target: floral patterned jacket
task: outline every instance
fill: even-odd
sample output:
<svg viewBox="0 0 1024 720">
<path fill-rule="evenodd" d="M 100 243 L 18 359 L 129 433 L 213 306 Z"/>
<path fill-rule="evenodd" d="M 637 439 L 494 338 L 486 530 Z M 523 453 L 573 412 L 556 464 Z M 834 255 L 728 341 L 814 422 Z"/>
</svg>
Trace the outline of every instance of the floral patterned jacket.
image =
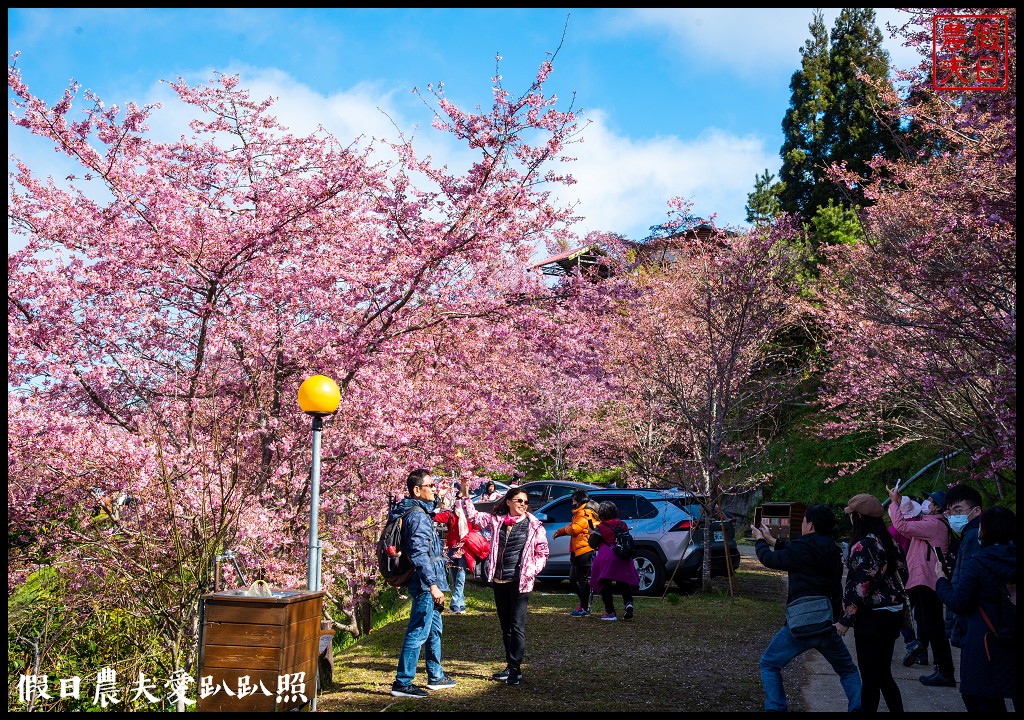
<svg viewBox="0 0 1024 720">
<path fill-rule="evenodd" d="M 530 513 L 526 513 L 523 522 L 529 522 L 528 534 L 523 551 L 519 575 L 519 592 L 524 594 L 532 591 L 536 577 L 546 564 L 550 552 L 543 523 Z M 487 573 L 487 581 L 492 583 L 497 562 L 497 556 L 499 545 L 497 538 L 505 517 L 477 511 L 469 498 L 460 498 L 459 505 L 464 511 L 469 522 L 490 531 L 493 537 L 488 558 Z"/>
<path fill-rule="evenodd" d="M 888 567 L 885 550 L 880 540 L 873 534 L 868 534 L 850 548 L 847 570 L 847 575 L 843 599 L 843 615 L 838 621 L 846 627 L 854 627 L 856 623 L 857 613 L 875 609 L 905 607 L 905 592 L 896 568 Z"/>
</svg>

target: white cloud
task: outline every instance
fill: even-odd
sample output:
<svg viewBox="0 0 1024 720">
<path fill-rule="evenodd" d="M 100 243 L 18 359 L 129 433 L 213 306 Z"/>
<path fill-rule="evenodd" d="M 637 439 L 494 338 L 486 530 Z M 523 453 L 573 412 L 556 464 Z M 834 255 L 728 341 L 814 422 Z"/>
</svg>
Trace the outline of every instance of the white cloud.
<svg viewBox="0 0 1024 720">
<path fill-rule="evenodd" d="M 753 187 L 755 175 L 777 164 L 776 152 L 765 148 L 763 139 L 751 135 L 740 137 L 717 128 L 709 128 L 693 139 L 685 140 L 673 135 L 638 139 L 616 135 L 609 130 L 600 112 L 587 114 L 592 123 L 585 131 L 584 143 L 573 149 L 578 161 L 572 165 L 572 172 L 579 182 L 568 191 L 579 198 L 586 231 L 597 230 L 619 232 L 634 240 L 647 236 L 649 227 L 667 219 L 667 201 L 674 196 L 682 196 L 694 203 L 693 212 L 703 218 L 717 212 L 719 225 L 744 223 L 747 195 Z"/>
<path fill-rule="evenodd" d="M 688 57 L 700 57 L 710 66 L 729 69 L 745 78 L 754 78 L 779 71 L 796 71 L 800 63 L 799 49 L 809 37 L 808 27 L 813 18 L 813 8 L 688 8 L 654 9 L 647 8 L 628 11 L 621 17 L 620 28 L 658 29 L 671 35 Z M 901 25 L 911 17 L 909 13 L 892 8 L 876 9 L 876 23 L 884 38 L 883 46 L 890 52 L 892 66 L 905 69 L 917 64 L 919 58 L 914 52 L 902 47 L 899 39 L 891 39 L 885 23 Z M 821 8 L 826 29 L 830 31 L 841 8 Z"/>
</svg>

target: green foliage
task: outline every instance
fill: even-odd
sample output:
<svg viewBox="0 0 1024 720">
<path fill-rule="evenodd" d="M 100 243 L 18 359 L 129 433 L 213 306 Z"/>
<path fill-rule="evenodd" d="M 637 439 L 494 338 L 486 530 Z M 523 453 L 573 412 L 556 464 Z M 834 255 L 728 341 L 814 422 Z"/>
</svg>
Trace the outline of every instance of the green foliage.
<svg viewBox="0 0 1024 720">
<path fill-rule="evenodd" d="M 518 443 L 512 448 L 513 460 L 518 472 L 522 477 L 522 482 L 544 479 L 551 459 L 534 448 L 524 443 Z M 508 483 L 513 479 L 511 475 L 494 474 L 493 479 L 503 482 Z"/>
<path fill-rule="evenodd" d="M 864 230 L 858 215 L 859 208 L 855 206 L 847 206 L 829 199 L 827 205 L 818 208 L 810 224 L 813 229 L 810 234 L 811 246 L 816 253 L 823 247 L 854 244 L 864 241 Z"/>
<path fill-rule="evenodd" d="M 795 276 L 802 297 L 811 298 L 815 297 L 815 286 L 819 276 L 819 265 L 822 248 L 839 245 L 845 245 L 863 242 L 865 237 L 864 229 L 859 217 L 859 208 L 836 203 L 831 197 L 824 206 L 819 207 L 809 222 L 803 224 L 802 232 L 785 242 L 793 252 L 797 264 Z"/>
<path fill-rule="evenodd" d="M 896 158 L 898 153 L 897 139 L 893 131 L 882 122 L 876 113 L 881 107 L 881 99 L 875 90 L 858 77 L 858 73 L 867 73 L 870 77 L 885 79 L 889 73 L 889 55 L 882 45 L 884 37 L 875 24 L 875 11 L 870 8 L 844 8 L 837 18 L 831 33 L 829 60 L 832 100 L 826 119 L 825 129 L 831 162 L 846 162 L 848 167 L 862 177 L 867 177 L 869 161 L 878 154 L 890 159 Z M 845 191 L 852 193 L 854 202 L 863 201 L 857 188 Z"/>
<path fill-rule="evenodd" d="M 873 78 L 888 79 L 889 56 L 882 46 L 883 36 L 875 24 L 874 9 L 844 8 L 836 20 L 830 36 L 826 35 L 822 12 L 816 11 L 809 26 L 810 36 L 801 49 L 801 67 L 791 78 L 791 102 L 782 122 L 784 142 L 780 152 L 783 161 L 779 176 L 783 186 L 779 197 L 783 211 L 796 213 L 805 219 L 812 217 L 819 207 L 827 207 L 829 202 L 864 204 L 859 188 L 850 189 L 832 182 L 827 176 L 827 168 L 834 163 L 844 163 L 855 172 L 866 177 L 869 162 L 877 153 L 893 160 L 898 154 L 898 130 L 884 125 L 875 113 L 883 106 L 879 93 L 856 76 L 864 70 Z"/>
<path fill-rule="evenodd" d="M 548 456 L 525 444 L 519 444 L 514 449 L 514 460 L 521 482 L 525 482 L 552 479 L 548 471 L 552 464 Z M 565 480 L 602 485 L 621 481 L 623 473 L 622 468 L 579 468 L 566 471 Z M 511 475 L 499 474 L 493 474 L 492 478 L 497 481 L 508 483 L 513 479 Z"/>
<path fill-rule="evenodd" d="M 608 485 L 612 483 L 618 484 L 622 481 L 623 473 L 622 468 L 611 468 L 602 470 L 577 470 L 569 473 L 569 480 L 597 485 Z"/>
<path fill-rule="evenodd" d="M 780 196 L 782 209 L 788 212 L 801 213 L 825 199 L 818 196 L 818 183 L 827 154 L 825 131 L 825 117 L 831 101 L 831 88 L 828 57 L 828 40 L 821 10 L 815 12 L 809 27 L 811 35 L 800 50 L 802 67 L 790 78 L 791 102 L 782 122 L 784 143 L 780 151 L 783 162 L 779 177 L 784 186 Z"/>
<path fill-rule="evenodd" d="M 807 505 L 821 503 L 832 506 L 841 522 L 837 525 L 840 533 L 850 530 L 843 517 L 843 509 L 851 496 L 860 493 L 871 493 L 884 502 L 887 498 L 886 488 L 907 480 L 942 454 L 941 449 L 921 443 L 907 445 L 872 462 L 858 471 L 836 479 L 839 464 L 857 461 L 864 457 L 875 439 L 866 436 L 827 440 L 819 437 L 813 433 L 814 415 L 809 413 L 772 444 L 765 466 L 771 473 L 771 479 L 764 489 L 766 502 L 800 502 Z M 918 478 L 907 488 L 906 493 L 914 495 L 940 488 L 958 481 L 957 469 L 966 459 L 958 457 L 949 463 L 938 465 Z"/>
<path fill-rule="evenodd" d="M 120 711 L 170 709 L 133 700 L 128 688 L 141 670 L 157 686 L 151 693 L 161 698 L 167 692 L 162 686 L 168 675 L 159 668 L 169 666 L 170 662 L 161 649 L 152 618 L 138 617 L 118 608 L 101 608 L 90 605 L 88 589 L 70 589 L 56 568 L 45 566 L 31 575 L 8 596 L 8 709 L 15 711 L 25 710 L 18 697 L 18 676 L 27 673 L 47 676 L 51 700 L 42 700 L 32 709 L 46 711 L 99 711 L 100 707 L 92 701 L 96 678 L 101 668 L 111 668 L 117 672 L 120 703 L 116 709 Z M 80 699 L 60 698 L 60 679 L 81 678 Z M 71 607 L 68 600 L 85 596 L 85 605 Z"/>
<path fill-rule="evenodd" d="M 746 221 L 752 224 L 757 225 L 769 223 L 783 212 L 779 197 L 785 188 L 785 184 L 781 182 L 774 182 L 774 177 L 766 168 L 763 175 L 755 175 L 755 187 L 753 192 L 748 195 L 748 201 L 746 207 Z"/>
</svg>

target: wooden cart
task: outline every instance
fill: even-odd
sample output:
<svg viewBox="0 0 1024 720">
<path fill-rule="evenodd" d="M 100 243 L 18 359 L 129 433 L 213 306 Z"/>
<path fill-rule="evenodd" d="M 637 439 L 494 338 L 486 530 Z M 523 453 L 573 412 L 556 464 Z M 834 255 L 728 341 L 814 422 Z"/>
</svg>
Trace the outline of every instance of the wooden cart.
<svg viewBox="0 0 1024 720">
<path fill-rule="evenodd" d="M 197 711 L 289 711 L 303 708 L 315 697 L 317 686 L 318 656 L 320 651 L 321 619 L 324 591 L 271 589 L 272 597 L 251 597 L 243 590 L 226 590 L 202 596 L 199 688 Z M 278 692 L 286 686 L 289 692 Z M 215 691 L 203 698 L 204 692 Z"/>
</svg>

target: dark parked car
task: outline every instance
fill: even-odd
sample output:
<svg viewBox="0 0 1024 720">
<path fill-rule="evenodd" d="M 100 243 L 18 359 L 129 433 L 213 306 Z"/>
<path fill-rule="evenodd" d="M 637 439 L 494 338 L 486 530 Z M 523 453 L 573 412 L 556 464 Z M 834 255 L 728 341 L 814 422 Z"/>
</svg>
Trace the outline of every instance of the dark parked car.
<svg viewBox="0 0 1024 720">
<path fill-rule="evenodd" d="M 529 506 L 531 510 L 539 508 L 552 500 L 565 496 L 570 496 L 577 489 L 581 488 L 590 491 L 599 489 L 599 486 L 584 483 L 569 481 L 541 480 L 543 481 L 533 481 L 521 484 L 519 488 L 527 493 L 529 500 Z M 474 502 L 474 506 L 480 511 L 489 512 L 493 507 L 494 503 Z"/>
<path fill-rule="evenodd" d="M 701 582 L 703 551 L 702 509 L 697 497 L 685 491 L 624 489 L 590 489 L 590 496 L 595 502 L 610 501 L 616 504 L 619 518 L 626 522 L 636 542 L 638 556 L 635 561 L 640 579 L 639 595 L 659 595 L 669 580 L 682 587 L 692 586 Z M 571 516 L 571 497 L 561 497 L 551 501 L 533 512 L 544 524 L 550 549 L 548 561 L 538 579 L 556 581 L 567 580 L 569 575 L 569 537 L 551 538 L 555 530 L 569 523 Z M 740 561 L 733 523 L 718 520 L 712 523 L 713 536 L 711 569 L 713 576 L 724 576 L 728 571 L 724 543 L 728 548 L 733 571 L 739 567 Z"/>
<path fill-rule="evenodd" d="M 470 497 L 474 503 L 475 506 L 479 504 L 480 500 L 486 489 L 486 483 L 482 483 L 471 491 Z M 495 490 L 499 493 L 503 494 L 508 490 L 510 486 L 504 483 L 496 481 L 490 481 L 495 483 Z"/>
</svg>

